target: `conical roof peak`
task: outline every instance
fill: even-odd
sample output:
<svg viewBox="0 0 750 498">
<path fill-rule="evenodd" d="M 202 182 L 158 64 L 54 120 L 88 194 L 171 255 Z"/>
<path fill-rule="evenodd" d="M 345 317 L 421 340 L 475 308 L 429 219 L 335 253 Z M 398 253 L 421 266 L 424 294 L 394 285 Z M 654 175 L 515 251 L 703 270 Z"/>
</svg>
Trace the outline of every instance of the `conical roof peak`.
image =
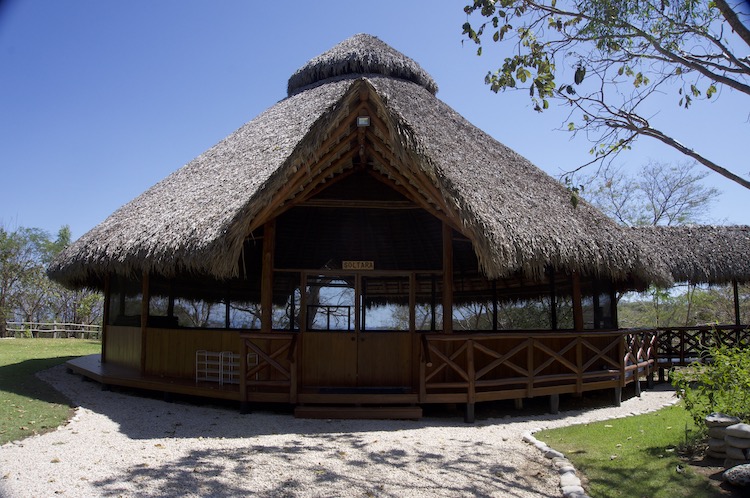
<svg viewBox="0 0 750 498">
<path fill-rule="evenodd" d="M 324 53 L 310 60 L 293 74 L 288 81 L 288 95 L 293 95 L 302 89 L 329 79 L 348 75 L 365 74 L 375 74 L 407 80 L 418 84 L 435 95 L 438 89 L 437 85 L 433 79 L 419 64 L 376 37 L 368 34 L 357 34 L 343 41 Z"/>
</svg>

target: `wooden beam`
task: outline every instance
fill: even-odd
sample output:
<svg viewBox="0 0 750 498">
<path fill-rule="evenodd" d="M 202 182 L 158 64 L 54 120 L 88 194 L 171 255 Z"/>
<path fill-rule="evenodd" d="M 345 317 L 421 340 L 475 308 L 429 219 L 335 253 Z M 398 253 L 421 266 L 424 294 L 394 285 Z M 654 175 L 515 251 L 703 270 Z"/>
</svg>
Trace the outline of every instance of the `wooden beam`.
<svg viewBox="0 0 750 498">
<path fill-rule="evenodd" d="M 582 294 L 580 276 L 577 271 L 573 271 L 571 276 L 572 284 L 572 298 L 574 325 L 574 330 L 579 331 L 583 331 L 584 329 L 582 299 Z"/>
<path fill-rule="evenodd" d="M 395 170 L 395 164 L 403 164 L 406 168 L 398 168 L 398 173 L 410 183 L 423 191 L 428 195 L 430 200 L 449 216 L 454 214 L 445 201 L 442 193 L 439 189 L 421 168 L 416 167 L 412 161 L 403 161 L 398 159 L 387 143 L 380 141 L 382 147 L 378 148 L 381 156 L 385 158 L 383 165 L 390 168 L 391 170 Z M 373 146 L 378 145 L 373 142 Z"/>
<path fill-rule="evenodd" d="M 273 285 L 274 252 L 275 248 L 275 219 L 264 224 L 264 232 L 262 254 L 261 295 L 261 331 L 265 333 L 272 331 Z"/>
<path fill-rule="evenodd" d="M 325 139 L 319 146 L 317 150 L 324 151 L 328 151 L 322 157 L 308 161 L 299 165 L 296 171 L 287 178 L 284 184 L 273 196 L 274 201 L 285 200 L 289 198 L 291 194 L 300 188 L 300 183 L 306 177 L 312 177 L 316 165 L 326 161 L 326 158 L 331 158 L 349 142 L 344 139 L 352 133 L 352 120 L 346 119 L 329 134 L 329 138 Z M 278 207 L 274 202 L 270 202 L 267 206 L 255 214 L 253 221 L 248 230 L 249 233 L 261 226 L 267 219 L 270 212 L 274 210 Z"/>
<path fill-rule="evenodd" d="M 732 282 L 733 290 L 734 301 L 735 323 L 738 326 L 742 325 L 741 324 L 740 308 L 739 295 L 738 286 L 738 282 L 735 278 Z"/>
<path fill-rule="evenodd" d="M 378 157 L 391 175 L 394 176 L 401 185 L 396 185 L 386 179 L 384 174 L 379 172 L 370 176 L 386 184 L 406 197 L 410 199 L 427 212 L 438 219 L 453 226 L 455 222 L 445 213 L 441 211 L 439 206 L 435 204 L 431 204 L 415 187 L 409 180 L 401 175 L 399 171 L 395 170 L 392 166 L 386 165 L 386 159 L 379 155 L 379 152 L 375 151 L 374 155 Z"/>
<path fill-rule="evenodd" d="M 453 283 L 453 260 L 452 233 L 453 229 L 445 222 L 443 222 L 442 236 L 443 244 L 443 285 L 442 289 L 443 319 L 443 333 L 452 333 Z"/>
<path fill-rule="evenodd" d="M 409 276 L 409 329 L 412 334 L 416 331 L 416 295 L 417 291 L 416 287 L 417 285 L 415 272 L 411 272 Z"/>
<path fill-rule="evenodd" d="M 106 274 L 104 281 L 104 297 L 103 308 L 102 331 L 101 342 L 102 340 L 101 357 L 102 363 L 106 363 L 106 348 L 108 336 L 108 330 L 110 319 L 110 312 L 111 308 L 110 304 L 111 294 L 111 274 Z"/>
<path fill-rule="evenodd" d="M 149 272 L 144 270 L 142 278 L 142 296 L 140 324 L 141 328 L 141 340 L 140 363 L 140 369 L 142 374 L 144 374 L 146 369 L 147 350 L 146 346 L 147 342 L 147 331 L 149 311 L 149 303 L 150 299 L 149 290 Z"/>
<path fill-rule="evenodd" d="M 359 209 L 399 210 L 412 210 L 420 208 L 410 201 L 386 201 L 345 199 L 341 200 L 337 199 L 309 199 L 299 205 L 306 207 L 344 208 Z"/>
<path fill-rule="evenodd" d="M 267 218 L 277 218 L 282 214 L 292 208 L 306 203 L 319 192 L 352 174 L 354 170 L 345 171 L 345 166 L 341 163 L 346 163 L 358 154 L 356 149 L 350 149 L 343 155 L 339 157 L 325 168 L 320 170 L 304 186 L 300 185 L 293 199 L 287 199 L 275 206 L 275 209 L 267 214 Z M 320 180 L 336 173 L 339 172 L 337 176 L 326 182 L 325 187 Z"/>
</svg>

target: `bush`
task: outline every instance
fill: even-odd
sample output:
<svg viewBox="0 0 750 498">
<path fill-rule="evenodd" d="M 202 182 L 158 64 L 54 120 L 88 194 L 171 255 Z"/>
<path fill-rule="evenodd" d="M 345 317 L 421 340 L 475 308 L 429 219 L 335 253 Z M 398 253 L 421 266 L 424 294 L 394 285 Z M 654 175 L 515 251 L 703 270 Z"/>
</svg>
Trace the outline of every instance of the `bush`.
<svg viewBox="0 0 750 498">
<path fill-rule="evenodd" d="M 686 368 L 673 372 L 671 376 L 678 395 L 683 399 L 686 408 L 690 413 L 697 426 L 703 426 L 705 417 L 712 412 L 718 412 L 750 421 L 750 349 L 732 348 L 721 346 L 709 349 L 703 362 L 695 363 Z"/>
</svg>

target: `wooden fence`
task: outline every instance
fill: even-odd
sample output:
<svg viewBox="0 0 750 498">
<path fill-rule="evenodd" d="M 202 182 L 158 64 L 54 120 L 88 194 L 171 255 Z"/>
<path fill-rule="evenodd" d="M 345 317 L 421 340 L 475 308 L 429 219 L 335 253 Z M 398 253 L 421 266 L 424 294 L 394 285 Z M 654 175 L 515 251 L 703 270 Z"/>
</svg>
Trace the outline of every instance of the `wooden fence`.
<svg viewBox="0 0 750 498">
<path fill-rule="evenodd" d="M 7 334 L 14 337 L 53 338 L 70 338 L 101 339 L 101 326 L 97 325 L 53 322 L 49 323 L 35 322 L 15 322 L 7 321 L 6 326 Z"/>
<path fill-rule="evenodd" d="M 721 345 L 732 347 L 746 348 L 750 346 L 750 325 L 704 325 L 689 327 L 667 327 L 659 329 L 658 352 L 659 363 L 667 367 L 688 365 L 693 362 L 702 360 L 709 348 Z"/>
</svg>

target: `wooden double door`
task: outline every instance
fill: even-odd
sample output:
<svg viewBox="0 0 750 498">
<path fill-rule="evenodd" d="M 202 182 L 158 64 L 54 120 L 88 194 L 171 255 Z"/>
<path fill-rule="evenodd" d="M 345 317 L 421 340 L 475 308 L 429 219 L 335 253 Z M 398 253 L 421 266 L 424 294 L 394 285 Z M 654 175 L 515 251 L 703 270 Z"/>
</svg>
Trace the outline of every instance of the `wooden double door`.
<svg viewBox="0 0 750 498">
<path fill-rule="evenodd" d="M 413 389 L 413 371 L 414 335 L 409 326 L 409 295 L 410 279 L 408 274 L 375 274 L 353 272 L 346 274 L 318 274 L 305 276 L 303 305 L 304 313 L 302 332 L 300 371 L 301 387 L 320 391 L 371 392 L 401 392 Z"/>
</svg>

